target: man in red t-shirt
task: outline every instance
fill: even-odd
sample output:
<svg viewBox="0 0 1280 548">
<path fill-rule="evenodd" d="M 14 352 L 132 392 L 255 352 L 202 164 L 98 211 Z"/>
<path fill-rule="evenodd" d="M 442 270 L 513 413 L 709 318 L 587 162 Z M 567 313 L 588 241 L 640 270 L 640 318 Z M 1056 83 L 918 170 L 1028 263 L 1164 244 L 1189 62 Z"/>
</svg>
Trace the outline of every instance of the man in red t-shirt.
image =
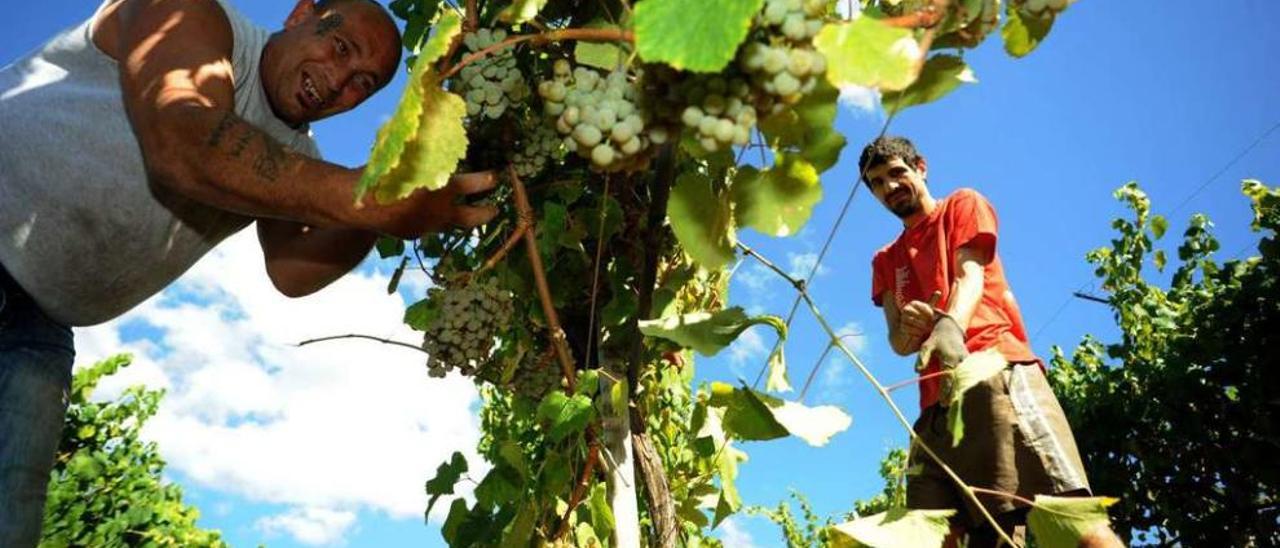
<svg viewBox="0 0 1280 548">
<path fill-rule="evenodd" d="M 904 222 L 904 232 L 873 256 L 872 301 L 884 310 L 891 347 L 900 355 L 917 354 L 916 370 L 925 378 L 919 383 L 921 414 L 913 430 L 969 485 L 1033 499 L 1035 495 L 1088 495 L 1089 488 L 1070 428 L 1044 376 L 1041 363 L 1031 350 L 1023 322 L 996 251 L 998 236 L 996 212 L 985 198 L 972 189 L 960 189 L 938 202 L 926 187 L 927 163 L 907 138 L 884 136 L 866 146 L 858 163 L 865 183 L 883 205 Z M 921 451 L 912 450 L 911 461 L 923 470 L 908 478 L 907 506 L 914 509 L 957 509 L 953 532 L 967 532 L 970 546 L 996 546 L 1000 537 L 942 469 Z M 964 438 L 955 446 L 946 422 L 949 377 L 942 373 L 957 366 L 970 352 L 997 349 L 1011 366 L 967 391 L 963 397 Z M 1023 538 L 1027 507 L 1012 497 L 978 494 L 983 505 L 1015 540 Z M 1106 527 L 1091 532 L 1080 545 L 1119 546 L 1120 540 Z"/>
</svg>

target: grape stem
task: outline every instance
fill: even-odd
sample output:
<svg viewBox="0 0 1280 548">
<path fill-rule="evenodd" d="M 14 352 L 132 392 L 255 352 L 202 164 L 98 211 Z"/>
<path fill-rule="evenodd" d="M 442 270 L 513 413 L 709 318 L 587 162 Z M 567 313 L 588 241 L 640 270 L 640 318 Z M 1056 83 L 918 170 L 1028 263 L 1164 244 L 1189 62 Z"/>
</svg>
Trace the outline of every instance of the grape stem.
<svg viewBox="0 0 1280 548">
<path fill-rule="evenodd" d="M 499 249 L 494 252 L 486 261 L 473 275 L 477 275 L 485 272 L 493 268 L 506 257 L 513 247 L 524 237 L 525 233 L 529 230 L 533 220 L 523 211 L 517 211 L 517 221 L 513 231 Z"/>
<path fill-rule="evenodd" d="M 563 537 L 568 531 L 571 514 L 581 502 L 584 496 L 595 467 L 599 459 L 599 444 L 591 443 L 588 449 L 587 459 L 581 474 L 571 494 L 566 511 L 560 522 L 554 537 L 551 539 L 553 542 Z"/>
<path fill-rule="evenodd" d="M 477 30 L 479 21 L 477 6 L 477 0 L 466 0 L 465 11 L 465 21 L 464 25 L 467 32 L 474 32 Z"/>
<path fill-rule="evenodd" d="M 526 221 L 526 228 L 523 234 L 526 246 L 526 251 L 534 279 L 540 302 L 550 333 L 550 337 L 564 376 L 568 393 L 574 393 L 576 383 L 575 366 L 567 345 L 567 341 L 552 300 L 536 238 L 536 226 L 526 190 L 513 165 L 509 165 L 507 170 L 509 179 L 513 187 L 518 215 Z"/>
<path fill-rule="evenodd" d="M 375 341 L 386 344 L 408 348 L 422 352 L 427 352 L 421 346 L 409 343 L 362 334 L 346 334 L 340 335 L 328 336 L 305 340 L 295 344 L 300 347 L 315 343 L 344 339 L 363 339 Z"/>
<path fill-rule="evenodd" d="M 480 60 L 496 52 L 523 42 L 532 42 L 535 46 L 553 42 L 572 40 L 594 42 L 634 42 L 634 35 L 630 30 L 611 28 L 569 28 L 554 30 L 538 33 L 513 36 L 465 56 L 456 64 L 443 72 L 442 80 L 450 78 L 467 65 Z"/>
</svg>

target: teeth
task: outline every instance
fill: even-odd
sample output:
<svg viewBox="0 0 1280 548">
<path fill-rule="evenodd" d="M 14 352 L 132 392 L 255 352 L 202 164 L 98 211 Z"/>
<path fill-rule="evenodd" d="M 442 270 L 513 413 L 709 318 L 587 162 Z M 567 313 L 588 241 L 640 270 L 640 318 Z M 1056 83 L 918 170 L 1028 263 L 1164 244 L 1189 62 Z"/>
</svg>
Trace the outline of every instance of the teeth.
<svg viewBox="0 0 1280 548">
<path fill-rule="evenodd" d="M 315 86 L 313 81 L 309 77 L 304 79 L 304 88 L 310 97 L 317 105 L 322 103 L 322 99 Z"/>
</svg>

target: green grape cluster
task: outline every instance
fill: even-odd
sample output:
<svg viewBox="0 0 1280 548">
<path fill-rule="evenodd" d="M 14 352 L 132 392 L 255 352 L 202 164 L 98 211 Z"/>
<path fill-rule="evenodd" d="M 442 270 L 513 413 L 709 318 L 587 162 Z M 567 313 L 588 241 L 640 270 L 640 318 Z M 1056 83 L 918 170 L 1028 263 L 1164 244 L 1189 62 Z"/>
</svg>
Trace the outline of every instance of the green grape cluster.
<svg viewBox="0 0 1280 548">
<path fill-rule="evenodd" d="M 562 150 L 562 141 L 556 130 L 547 124 L 535 120 L 525 125 L 525 129 L 522 133 L 521 140 L 512 156 L 511 161 L 517 174 L 522 178 L 530 178 L 542 173 L 549 161 L 555 161 L 560 158 Z"/>
<path fill-rule="evenodd" d="M 757 19 L 756 26 L 763 31 L 741 49 L 738 55 L 738 67 L 749 75 L 754 86 L 760 91 L 758 105 L 767 114 L 779 111 L 786 105 L 793 104 L 813 90 L 826 71 L 826 57 L 813 47 L 812 41 L 824 25 L 824 20 L 830 9 L 832 0 L 767 0 Z"/>
<path fill-rule="evenodd" d="M 553 79 L 541 82 L 537 89 L 544 102 L 544 110 L 548 116 L 554 117 L 555 128 L 563 138 L 565 148 L 589 160 L 594 168 L 600 171 L 616 171 L 634 169 L 652 144 L 661 144 L 667 141 L 668 135 L 663 127 L 648 127 L 647 113 L 637 107 L 637 88 L 621 70 L 602 77 L 598 72 L 584 67 L 572 68 L 566 60 L 557 60 L 553 67 Z"/>
<path fill-rule="evenodd" d="M 533 401 L 539 401 L 550 391 L 560 388 L 562 376 L 561 370 L 551 358 L 548 354 L 543 357 L 527 357 L 519 362 L 518 367 L 511 380 L 510 387 L 515 394 Z"/>
<path fill-rule="evenodd" d="M 824 24 L 824 18 L 831 4 L 830 0 L 767 0 L 757 19 L 757 26 L 777 30 L 788 39 L 795 42 L 808 42 L 819 33 Z"/>
<path fill-rule="evenodd" d="M 758 118 L 750 86 L 743 78 L 727 78 L 718 76 L 698 76 L 686 78 L 680 85 L 680 95 L 689 103 L 680 114 L 681 123 L 696 135 L 697 140 L 704 150 L 712 152 L 732 147 L 747 145 Z"/>
<path fill-rule="evenodd" d="M 489 363 L 492 358 L 496 337 L 506 330 L 514 313 L 514 305 L 510 293 L 498 286 L 495 279 L 450 288 L 435 287 L 430 290 L 428 299 L 438 300 L 436 314 L 425 330 L 423 348 L 428 354 L 427 370 L 432 377 L 443 377 L 450 369 L 456 369 L 464 375 L 470 376 Z"/>
<path fill-rule="evenodd" d="M 1018 8 L 1025 12 L 1043 18 L 1063 11 L 1076 0 L 1023 0 Z"/>
<path fill-rule="evenodd" d="M 460 71 L 457 91 L 465 99 L 468 116 L 482 116 L 492 119 L 500 117 L 513 105 L 524 101 L 529 95 L 529 86 L 517 66 L 517 61 L 509 48 L 466 65 Z M 500 29 L 481 29 L 474 33 L 467 34 L 462 42 L 469 52 L 477 52 L 506 39 L 507 33 Z"/>
</svg>

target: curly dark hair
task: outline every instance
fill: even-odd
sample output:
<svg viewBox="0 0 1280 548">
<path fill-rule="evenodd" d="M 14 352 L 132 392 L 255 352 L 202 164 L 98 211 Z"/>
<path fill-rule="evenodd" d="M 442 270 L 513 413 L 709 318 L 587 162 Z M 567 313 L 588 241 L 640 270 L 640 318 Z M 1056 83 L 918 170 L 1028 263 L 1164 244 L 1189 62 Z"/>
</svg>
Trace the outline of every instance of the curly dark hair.
<svg viewBox="0 0 1280 548">
<path fill-rule="evenodd" d="M 882 136 L 866 145 L 862 151 L 859 161 L 859 168 L 860 178 L 864 183 L 869 184 L 865 177 L 867 171 L 890 160 L 895 157 L 900 158 L 907 164 L 914 167 L 923 157 L 917 150 L 912 142 L 905 137 L 895 136 Z"/>
</svg>

